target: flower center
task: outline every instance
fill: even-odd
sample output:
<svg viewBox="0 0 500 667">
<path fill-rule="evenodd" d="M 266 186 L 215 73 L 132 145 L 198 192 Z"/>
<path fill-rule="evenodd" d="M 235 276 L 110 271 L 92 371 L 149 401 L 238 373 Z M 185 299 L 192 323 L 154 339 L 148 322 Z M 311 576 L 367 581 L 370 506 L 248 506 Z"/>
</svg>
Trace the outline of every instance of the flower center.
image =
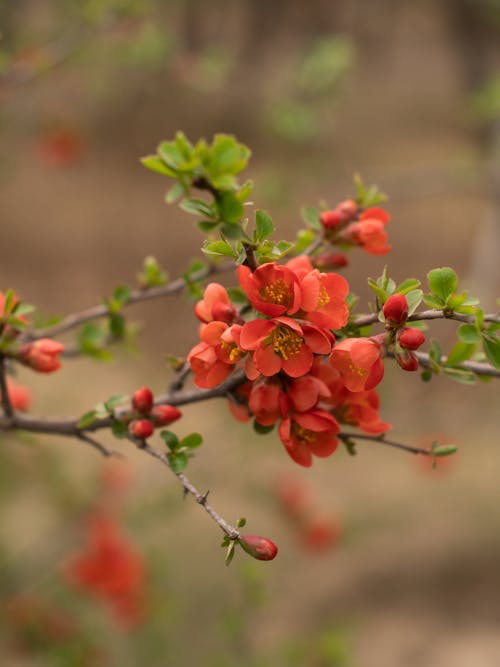
<svg viewBox="0 0 500 667">
<path fill-rule="evenodd" d="M 314 441 L 317 435 L 314 432 L 304 428 L 295 422 L 293 422 L 292 427 L 292 434 L 294 438 L 299 440 L 304 443 L 308 444 Z"/>
<path fill-rule="evenodd" d="M 291 299 L 290 289 L 283 280 L 279 280 L 271 284 L 265 286 L 260 289 L 259 292 L 263 300 L 278 305 L 287 305 L 290 303 Z"/>
<path fill-rule="evenodd" d="M 324 306 L 330 302 L 330 297 L 325 286 L 321 286 L 319 293 L 318 299 L 317 308 L 320 308 Z"/>
<path fill-rule="evenodd" d="M 349 365 L 349 372 L 353 374 L 358 375 L 362 377 L 368 373 L 368 370 L 363 368 L 359 366 L 355 366 L 352 362 Z"/>
<path fill-rule="evenodd" d="M 222 351 L 227 358 L 230 363 L 235 363 L 241 359 L 244 356 L 245 352 L 239 348 L 236 344 L 221 340 L 220 346 Z"/>
<path fill-rule="evenodd" d="M 277 327 L 272 334 L 272 343 L 274 351 L 286 360 L 299 352 L 303 344 L 303 338 L 297 333 L 285 327 Z"/>
</svg>

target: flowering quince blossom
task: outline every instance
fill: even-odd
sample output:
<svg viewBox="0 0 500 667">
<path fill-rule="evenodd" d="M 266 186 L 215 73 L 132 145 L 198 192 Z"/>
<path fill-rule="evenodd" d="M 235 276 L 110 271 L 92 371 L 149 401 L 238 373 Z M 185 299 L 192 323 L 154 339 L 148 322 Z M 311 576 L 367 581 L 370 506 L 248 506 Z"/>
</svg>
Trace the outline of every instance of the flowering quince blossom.
<svg viewBox="0 0 500 667">
<path fill-rule="evenodd" d="M 329 354 L 334 338 L 330 332 L 304 322 L 301 326 L 297 321 L 287 317 L 277 317 L 270 320 L 258 319 L 248 322 L 242 327 L 240 339 L 241 348 L 253 352 L 253 364 L 258 372 L 266 376 L 272 376 L 282 370 L 291 377 L 298 377 L 307 373 L 312 366 L 314 354 Z M 256 379 L 252 371 L 248 379 Z"/>
<path fill-rule="evenodd" d="M 292 315 L 299 310 L 301 303 L 301 291 L 297 277 L 290 268 L 272 263 L 267 263 L 260 266 L 252 273 L 250 269 L 244 265 L 238 266 L 238 276 L 241 287 L 244 291 L 253 307 L 263 314 L 274 318 L 285 314 Z"/>
<path fill-rule="evenodd" d="M 195 314 L 201 322 L 206 323 L 213 321 L 221 321 L 231 325 L 238 317 L 236 309 L 231 303 L 226 289 L 221 285 L 217 283 L 209 283 L 206 287 L 204 293 L 204 298 L 195 305 Z"/>
<path fill-rule="evenodd" d="M 342 382 L 347 389 L 352 392 L 357 392 L 371 389 L 378 385 L 384 376 L 384 366 L 381 357 L 380 345 L 371 339 L 365 338 L 347 338 L 336 345 L 330 356 L 330 363 L 333 368 L 339 371 Z"/>
<path fill-rule="evenodd" d="M 58 370 L 61 366 L 59 356 L 64 350 L 64 345 L 52 339 L 42 338 L 26 345 L 21 348 L 19 352 L 19 359 L 34 370 L 43 373 L 50 373 Z"/>
<path fill-rule="evenodd" d="M 313 454 L 318 457 L 328 457 L 335 451 L 339 443 L 335 436 L 340 430 L 339 424 L 331 414 L 323 410 L 314 409 L 302 413 L 294 412 L 280 423 L 279 434 L 287 452 L 296 463 L 305 467 L 311 467 Z"/>
<path fill-rule="evenodd" d="M 195 377 L 195 384 L 201 388 L 212 388 L 223 382 L 231 373 L 235 364 L 243 357 L 245 353 L 238 344 L 242 326 L 237 324 L 230 326 L 223 322 L 213 321 L 202 327 L 200 334 L 201 342 L 192 349 L 187 357 Z"/>
<path fill-rule="evenodd" d="M 7 378 L 7 391 L 10 402 L 13 408 L 20 411 L 26 411 L 29 409 L 31 402 L 31 391 L 26 387 L 16 383 L 9 378 Z"/>
<path fill-rule="evenodd" d="M 390 251 L 391 247 L 388 243 L 388 238 L 385 229 L 385 225 L 389 222 L 390 218 L 389 214 L 381 208 L 375 207 L 367 209 L 360 214 L 358 221 L 350 223 L 342 232 L 341 236 L 343 240 L 353 244 L 358 245 L 366 252 L 370 254 L 377 255 L 385 254 Z"/>
<path fill-rule="evenodd" d="M 64 569 L 68 582 L 106 601 L 110 606 L 118 621 L 126 628 L 131 628 L 137 625 L 144 619 L 144 597 L 146 578 L 144 559 L 123 536 L 117 523 L 112 517 L 102 511 L 90 517 L 87 527 L 87 545 L 84 551 L 70 558 Z"/>
</svg>

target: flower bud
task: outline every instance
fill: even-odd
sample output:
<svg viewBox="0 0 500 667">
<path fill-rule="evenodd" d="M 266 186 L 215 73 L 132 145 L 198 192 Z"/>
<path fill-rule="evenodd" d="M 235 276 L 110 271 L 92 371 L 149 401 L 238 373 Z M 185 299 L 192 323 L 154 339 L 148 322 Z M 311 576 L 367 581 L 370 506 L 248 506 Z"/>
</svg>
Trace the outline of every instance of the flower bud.
<svg viewBox="0 0 500 667">
<path fill-rule="evenodd" d="M 154 407 L 151 413 L 152 418 L 156 426 L 166 426 L 172 423 L 177 420 L 182 416 L 182 412 L 174 406 L 168 405 L 161 405 Z"/>
<path fill-rule="evenodd" d="M 143 440 L 149 437 L 153 434 L 154 428 L 153 424 L 148 420 L 142 419 L 132 421 L 129 426 L 129 431 L 131 435 L 139 439 Z"/>
<path fill-rule="evenodd" d="M 328 210 L 322 212 L 320 216 L 320 221 L 325 229 L 333 229 L 341 225 L 343 221 L 339 212 L 332 210 Z"/>
<path fill-rule="evenodd" d="M 134 392 L 132 399 L 132 405 L 134 409 L 138 412 L 143 415 L 149 414 L 153 406 L 153 394 L 150 389 L 146 387 L 142 387 Z"/>
<path fill-rule="evenodd" d="M 43 338 L 22 347 L 19 352 L 19 358 L 22 362 L 38 372 L 49 373 L 58 370 L 61 366 L 58 356 L 64 351 L 64 346 L 60 343 L 51 339 Z"/>
<path fill-rule="evenodd" d="M 410 350 L 417 350 L 425 341 L 425 337 L 423 333 L 418 329 L 414 327 L 405 327 L 398 337 L 398 342 L 401 347 Z"/>
<path fill-rule="evenodd" d="M 254 535 L 242 535 L 239 539 L 239 543 L 246 552 L 253 557 L 259 560 L 273 560 L 276 556 L 278 552 L 278 548 L 275 543 L 270 540 L 270 539 Z"/>
<path fill-rule="evenodd" d="M 417 371 L 419 367 L 418 359 L 413 353 L 402 349 L 402 352 L 396 354 L 396 360 L 398 364 L 403 370 L 411 372 Z"/>
<path fill-rule="evenodd" d="M 408 314 L 408 303 L 405 295 L 401 294 L 393 294 L 388 298 L 383 307 L 383 313 L 386 320 L 391 324 L 400 325 L 406 321 Z"/>
<path fill-rule="evenodd" d="M 336 269 L 346 267 L 348 264 L 348 260 L 345 254 L 341 253 L 321 253 L 314 258 L 314 264 L 316 268 L 321 269 Z"/>
<path fill-rule="evenodd" d="M 352 221 L 355 218 L 358 211 L 358 206 L 356 202 L 351 199 L 340 202 L 336 208 L 336 211 L 340 216 L 342 222 Z"/>
<path fill-rule="evenodd" d="M 232 324 L 238 316 L 236 309 L 232 305 L 221 302 L 218 302 L 213 305 L 212 310 L 212 314 L 213 320 L 220 321 L 224 322 L 228 324 Z"/>
</svg>

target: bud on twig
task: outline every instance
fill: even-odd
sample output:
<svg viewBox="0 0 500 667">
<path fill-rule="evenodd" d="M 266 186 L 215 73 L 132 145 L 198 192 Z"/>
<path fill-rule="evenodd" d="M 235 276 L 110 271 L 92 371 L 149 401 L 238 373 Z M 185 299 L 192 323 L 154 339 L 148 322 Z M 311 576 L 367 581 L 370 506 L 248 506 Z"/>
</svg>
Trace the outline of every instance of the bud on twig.
<svg viewBox="0 0 500 667">
<path fill-rule="evenodd" d="M 401 294 L 393 294 L 388 298 L 383 307 L 383 313 L 387 322 L 393 325 L 401 325 L 406 321 L 408 314 L 408 303 L 405 295 Z"/>
<path fill-rule="evenodd" d="M 242 535 L 239 539 L 239 543 L 246 552 L 253 557 L 259 560 L 273 560 L 276 556 L 278 552 L 278 548 L 275 543 L 270 540 L 270 539 L 254 535 Z"/>
<path fill-rule="evenodd" d="M 153 434 L 154 428 L 153 424 L 148 420 L 142 419 L 132 421 L 129 426 L 129 431 L 131 435 L 139 439 L 144 440 L 151 436 Z"/>
<path fill-rule="evenodd" d="M 132 405 L 134 409 L 138 412 L 143 415 L 148 415 L 153 407 L 153 394 L 150 389 L 146 387 L 142 387 L 134 392 L 132 399 Z"/>
</svg>

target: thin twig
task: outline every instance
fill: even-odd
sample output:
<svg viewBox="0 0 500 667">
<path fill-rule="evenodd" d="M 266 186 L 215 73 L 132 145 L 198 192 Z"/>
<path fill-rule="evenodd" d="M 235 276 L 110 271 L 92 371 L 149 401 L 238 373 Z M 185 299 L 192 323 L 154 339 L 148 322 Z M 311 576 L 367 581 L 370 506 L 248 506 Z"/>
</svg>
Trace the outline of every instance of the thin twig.
<svg viewBox="0 0 500 667">
<path fill-rule="evenodd" d="M 14 410 L 10 398 L 8 391 L 6 374 L 5 369 L 5 357 L 2 355 L 0 355 L 0 381 L 1 403 L 5 415 L 9 420 L 14 416 Z"/>
<path fill-rule="evenodd" d="M 475 320 L 473 315 L 467 315 L 456 313 L 448 313 L 442 310 L 428 310 L 417 313 L 415 313 L 408 317 L 408 322 L 415 321 L 442 319 L 453 320 L 465 323 L 474 323 Z M 362 316 L 353 319 L 352 323 L 360 327 L 365 326 L 379 322 L 378 317 L 378 313 Z M 500 314 L 496 313 L 489 314 L 484 314 L 484 322 L 491 322 L 500 323 Z"/>
<path fill-rule="evenodd" d="M 395 441 L 386 439 L 384 434 L 380 435 L 372 435 L 346 432 L 342 432 L 336 435 L 341 441 L 360 440 L 372 441 L 408 452 L 408 453 L 424 455 L 428 456 L 433 454 L 430 450 L 418 447 L 408 445 Z"/>
</svg>

